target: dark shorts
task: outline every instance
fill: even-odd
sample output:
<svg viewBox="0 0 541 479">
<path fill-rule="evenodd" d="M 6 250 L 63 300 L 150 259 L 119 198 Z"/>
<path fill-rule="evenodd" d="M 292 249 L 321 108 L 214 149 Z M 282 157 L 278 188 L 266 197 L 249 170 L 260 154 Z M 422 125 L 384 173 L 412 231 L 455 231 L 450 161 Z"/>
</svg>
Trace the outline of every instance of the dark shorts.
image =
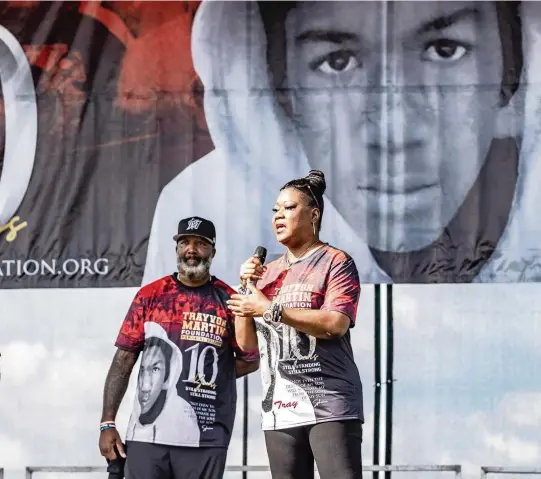
<svg viewBox="0 0 541 479">
<path fill-rule="evenodd" d="M 273 479 L 314 479 L 314 460 L 317 467 L 320 479 L 362 479 L 361 447 L 362 443 L 362 423 L 356 419 L 347 421 L 334 421 L 308 426 L 272 431 L 265 431 L 265 438 L 271 471 Z"/>
<path fill-rule="evenodd" d="M 224 474 L 227 452 L 227 448 L 211 447 L 194 448 L 186 447 L 167 446 L 140 442 L 127 442 L 127 459 L 125 467 L 125 479 L 222 479 Z"/>
</svg>

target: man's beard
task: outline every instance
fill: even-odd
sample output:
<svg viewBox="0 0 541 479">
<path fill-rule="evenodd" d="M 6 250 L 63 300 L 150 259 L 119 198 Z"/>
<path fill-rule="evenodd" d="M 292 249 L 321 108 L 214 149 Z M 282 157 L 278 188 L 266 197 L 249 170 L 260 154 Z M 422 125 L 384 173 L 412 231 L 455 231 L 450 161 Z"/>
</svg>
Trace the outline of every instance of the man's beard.
<svg viewBox="0 0 541 479">
<path fill-rule="evenodd" d="M 178 270 L 180 274 L 186 277 L 191 281 L 202 281 L 208 277 L 212 260 L 211 257 L 204 259 L 204 258 L 192 256 L 189 259 L 195 259 L 198 261 L 197 264 L 190 264 L 188 263 L 188 258 L 184 257 L 177 257 L 177 264 Z"/>
</svg>

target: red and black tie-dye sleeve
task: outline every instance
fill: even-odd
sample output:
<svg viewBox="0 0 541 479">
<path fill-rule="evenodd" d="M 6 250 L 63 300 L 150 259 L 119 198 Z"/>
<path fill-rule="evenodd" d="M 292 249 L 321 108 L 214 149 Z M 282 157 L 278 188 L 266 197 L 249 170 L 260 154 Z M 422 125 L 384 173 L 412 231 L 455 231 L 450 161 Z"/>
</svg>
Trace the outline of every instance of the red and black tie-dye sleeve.
<svg viewBox="0 0 541 479">
<path fill-rule="evenodd" d="M 136 352 L 140 352 L 143 348 L 145 339 L 144 334 L 145 305 L 147 301 L 146 296 L 139 290 L 132 302 L 127 314 L 122 324 L 116 341 L 115 346 L 121 349 Z"/>
<path fill-rule="evenodd" d="M 334 259 L 331 263 L 330 270 L 326 286 L 325 298 L 320 310 L 336 311 L 346 315 L 350 318 L 352 328 L 355 323 L 356 315 L 360 294 L 360 285 L 358 273 L 356 266 L 352 258 L 341 254 Z"/>
</svg>

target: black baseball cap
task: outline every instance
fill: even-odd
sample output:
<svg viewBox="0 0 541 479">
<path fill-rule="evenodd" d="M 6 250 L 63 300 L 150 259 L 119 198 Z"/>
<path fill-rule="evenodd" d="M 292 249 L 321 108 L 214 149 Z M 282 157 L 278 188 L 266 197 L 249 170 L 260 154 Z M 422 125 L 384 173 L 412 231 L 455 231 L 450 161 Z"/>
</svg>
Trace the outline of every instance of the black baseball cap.
<svg viewBox="0 0 541 479">
<path fill-rule="evenodd" d="M 195 216 L 183 219 L 179 222 L 178 229 L 178 233 L 173 238 L 176 243 L 183 236 L 198 236 L 204 238 L 214 246 L 216 242 L 216 233 L 214 224 L 210 221 L 200 217 Z"/>
</svg>

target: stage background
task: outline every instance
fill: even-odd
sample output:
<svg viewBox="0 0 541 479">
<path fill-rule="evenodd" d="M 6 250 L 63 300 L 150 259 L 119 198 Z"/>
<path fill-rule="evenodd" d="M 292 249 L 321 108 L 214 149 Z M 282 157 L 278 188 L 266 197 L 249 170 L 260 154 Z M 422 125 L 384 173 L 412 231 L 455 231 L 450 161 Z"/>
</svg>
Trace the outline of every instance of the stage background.
<svg viewBox="0 0 541 479">
<path fill-rule="evenodd" d="M 2 2 L 0 22 L 24 46 L 38 93 L 39 123 L 35 170 L 22 204 L 11 214 L 28 223 L 11 242 L 6 241 L 7 231 L 2 233 L 0 292 L 0 467 L 6 468 L 6 479 L 23 479 L 25 465 L 104 465 L 97 446 L 103 382 L 114 351 L 113 342 L 130 302 L 141 283 L 145 266 L 147 243 L 160 191 L 190 164 L 214 150 L 202 109 L 202 91 L 190 60 L 189 29 L 197 4 L 180 2 Z M 541 391 L 538 372 L 541 367 L 541 289 L 539 284 L 394 285 L 395 345 L 395 378 L 393 464 L 462 464 L 466 479 L 478 478 L 480 465 L 538 466 L 541 455 Z M 364 284 L 357 323 L 351 339 L 363 381 L 367 416 L 363 462 L 372 463 L 374 360 L 374 286 Z M 5 260 L 57 260 L 57 266 L 69 259 L 68 272 L 84 260 L 108 259 L 109 271 L 79 274 L 7 275 Z M 250 377 L 249 464 L 267 464 L 259 418 L 260 380 L 258 372 Z M 526 35 L 528 55 L 535 54 L 541 8 L 531 1 L 527 18 L 531 26 Z M 241 400 L 228 462 L 231 466 L 241 464 Z M 119 415 L 119 428 L 124 432 L 134 392 L 134 376 Z M 404 479 L 450 477 L 450 474 L 400 474 Z M 97 475 L 54 475 L 58 478 L 78 479 Z M 541 76 L 529 76 L 529 86 L 541 83 Z M 268 473 L 250 473 L 250 479 L 269 478 Z M 525 151 L 535 154 L 533 138 Z M 530 115 L 536 113 L 537 103 L 529 104 Z M 226 476 L 230 479 L 240 479 L 240 473 Z M 40 474 L 35 477 L 52 479 L 52 475 Z M 246 247 L 253 250 L 251 237 Z"/>
</svg>

